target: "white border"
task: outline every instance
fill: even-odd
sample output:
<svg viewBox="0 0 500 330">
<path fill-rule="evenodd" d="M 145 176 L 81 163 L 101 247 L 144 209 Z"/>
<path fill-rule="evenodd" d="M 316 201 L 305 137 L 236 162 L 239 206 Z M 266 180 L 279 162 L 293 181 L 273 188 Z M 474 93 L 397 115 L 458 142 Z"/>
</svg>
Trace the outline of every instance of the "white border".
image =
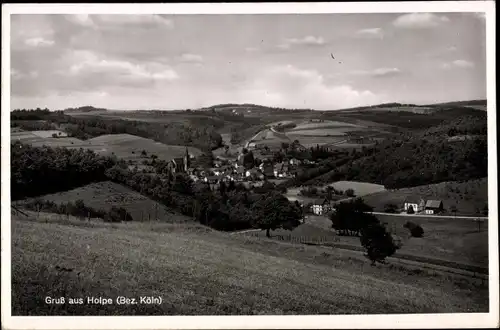
<svg viewBox="0 0 500 330">
<path fill-rule="evenodd" d="M 499 326 L 498 227 L 497 183 L 495 48 L 495 3 L 491 1 L 459 1 L 455 2 L 404 2 L 340 3 L 252 3 L 237 4 L 233 3 L 157 4 L 10 4 L 2 5 L 2 94 L 1 140 L 2 186 L 1 192 L 2 266 L 1 296 L 2 300 L 2 326 L 7 329 L 133 329 L 158 328 L 181 329 L 237 329 L 278 328 L 289 329 L 312 328 L 320 329 L 331 328 L 395 328 L 464 328 L 495 327 Z M 93 317 L 11 317 L 10 244 L 10 202 L 10 185 L 10 88 L 10 15 L 23 13 L 56 14 L 128 13 L 133 14 L 270 14 L 303 13 L 407 13 L 410 12 L 486 12 L 487 48 L 488 149 L 489 211 L 489 262 L 490 312 L 478 314 L 459 313 L 455 314 L 364 315 L 339 316 L 335 315 L 307 316 L 223 316 Z"/>
</svg>

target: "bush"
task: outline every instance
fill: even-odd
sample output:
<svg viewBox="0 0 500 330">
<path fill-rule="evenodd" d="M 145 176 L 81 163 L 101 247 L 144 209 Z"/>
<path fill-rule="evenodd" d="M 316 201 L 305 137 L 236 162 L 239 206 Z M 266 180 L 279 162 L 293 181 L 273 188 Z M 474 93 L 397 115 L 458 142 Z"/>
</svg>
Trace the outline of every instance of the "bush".
<svg viewBox="0 0 500 330">
<path fill-rule="evenodd" d="M 393 239 L 390 233 L 387 232 L 385 227 L 378 223 L 372 223 L 366 227 L 361 229 L 361 235 L 360 240 L 362 245 L 366 250 L 366 256 L 372 261 L 372 265 L 375 265 L 376 262 L 385 263 L 385 258 L 394 254 L 399 247 Z"/>
<path fill-rule="evenodd" d="M 345 192 L 346 196 L 350 197 L 354 197 L 355 195 L 354 190 L 352 189 L 347 189 Z"/>
<path fill-rule="evenodd" d="M 384 212 L 389 213 L 396 213 L 397 209 L 397 206 L 395 204 L 389 203 L 384 206 Z"/>
<path fill-rule="evenodd" d="M 419 238 L 423 237 L 424 233 L 424 231 L 422 227 L 421 226 L 410 221 L 408 221 L 403 227 L 408 229 L 409 230 L 412 237 L 416 237 Z"/>
<path fill-rule="evenodd" d="M 413 208 L 413 206 L 409 206 L 407 210 L 407 214 L 414 214 L 415 212 Z"/>
<path fill-rule="evenodd" d="M 131 221 L 133 220 L 132 216 L 129 214 L 127 210 L 122 207 L 117 207 L 113 206 L 109 212 L 105 215 L 104 220 L 108 222 L 114 222 Z"/>
</svg>

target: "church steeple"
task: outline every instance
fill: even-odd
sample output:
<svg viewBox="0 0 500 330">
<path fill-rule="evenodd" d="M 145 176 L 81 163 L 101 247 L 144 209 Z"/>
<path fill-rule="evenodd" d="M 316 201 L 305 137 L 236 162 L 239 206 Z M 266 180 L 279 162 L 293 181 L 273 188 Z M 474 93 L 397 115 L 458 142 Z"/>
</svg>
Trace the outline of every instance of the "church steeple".
<svg viewBox="0 0 500 330">
<path fill-rule="evenodd" d="M 184 163 L 185 165 L 185 170 L 187 173 L 187 171 L 190 167 L 190 158 L 187 146 L 185 149 Z"/>
</svg>

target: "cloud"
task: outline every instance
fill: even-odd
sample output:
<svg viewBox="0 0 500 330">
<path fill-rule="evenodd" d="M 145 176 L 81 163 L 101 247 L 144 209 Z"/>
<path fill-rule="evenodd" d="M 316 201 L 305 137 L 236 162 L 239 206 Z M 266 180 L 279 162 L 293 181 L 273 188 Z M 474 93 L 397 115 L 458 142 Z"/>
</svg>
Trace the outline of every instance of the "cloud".
<svg viewBox="0 0 500 330">
<path fill-rule="evenodd" d="M 451 62 L 442 64 L 442 68 L 445 69 L 459 68 L 463 68 L 467 69 L 468 68 L 472 68 L 476 65 L 473 62 L 465 60 L 456 60 Z"/>
<path fill-rule="evenodd" d="M 288 49 L 292 47 L 293 46 L 318 46 L 326 44 L 326 43 L 323 37 L 319 36 L 320 37 L 312 36 L 305 36 L 307 37 L 299 38 L 287 38 L 280 44 L 277 47 L 281 49 Z"/>
<path fill-rule="evenodd" d="M 190 63 L 203 63 L 204 60 L 202 56 L 197 54 L 185 53 L 180 56 L 179 59 L 181 62 Z"/>
<path fill-rule="evenodd" d="M 148 14 L 135 14 L 131 15 L 119 14 L 109 14 L 105 15 L 93 15 L 92 16 L 93 21 L 95 16 L 95 20 L 102 24 L 125 25 L 143 26 L 154 25 L 164 26 L 169 28 L 173 27 L 173 22 L 163 16 L 155 14 L 150 15 Z"/>
<path fill-rule="evenodd" d="M 77 25 L 79 25 L 87 27 L 95 27 L 95 24 L 92 18 L 87 14 L 76 14 L 72 15 L 64 15 L 65 19 Z"/>
<path fill-rule="evenodd" d="M 126 27 L 132 26 L 135 28 L 156 26 L 157 27 L 162 27 L 173 28 L 173 21 L 161 15 L 153 14 L 94 14 L 90 15 L 86 14 L 69 14 L 64 16 L 66 19 L 74 24 L 86 27 L 99 28 Z"/>
<path fill-rule="evenodd" d="M 479 19 L 486 20 L 486 13 L 484 12 L 474 12 L 476 13 L 472 13 L 475 17 Z"/>
<path fill-rule="evenodd" d="M 356 70 L 351 72 L 351 74 L 356 75 L 365 76 L 378 77 L 376 78 L 395 76 L 400 74 L 403 72 L 399 69 L 397 68 L 379 68 L 372 70 L 368 71 L 364 70 Z"/>
<path fill-rule="evenodd" d="M 76 64 L 72 65 L 69 70 L 70 74 L 75 76 L 84 75 L 93 75 L 97 78 L 101 75 L 111 77 L 118 83 L 123 82 L 135 82 L 139 83 L 146 81 L 171 81 L 179 78 L 178 74 L 172 69 L 159 64 L 135 64 L 128 61 L 100 58 L 97 54 L 86 51 L 78 51 L 73 55 L 75 59 L 79 59 Z"/>
<path fill-rule="evenodd" d="M 25 44 L 28 46 L 33 47 L 46 47 L 54 45 L 55 42 L 52 40 L 45 39 L 41 37 L 37 37 L 33 38 L 30 38 L 25 40 Z"/>
<path fill-rule="evenodd" d="M 409 28 L 407 29 L 416 28 L 430 28 L 438 26 L 444 23 L 450 22 L 446 16 L 441 16 L 431 13 L 410 13 L 412 14 L 407 14 L 399 16 L 396 20 L 392 21 L 394 26 L 400 28 Z"/>
<path fill-rule="evenodd" d="M 260 73 L 254 81 L 243 89 L 241 89 L 238 95 L 238 101 L 243 102 L 253 102 L 275 106 L 292 108 L 303 107 L 317 109 L 329 110 L 376 103 L 382 99 L 369 90 L 357 90 L 351 86 L 346 84 L 335 85 L 327 83 L 322 74 L 315 70 L 301 69 L 292 65 L 284 65 L 270 68 Z"/>
<path fill-rule="evenodd" d="M 359 37 L 360 36 L 375 38 L 382 38 L 384 35 L 382 28 L 368 28 L 366 29 L 362 29 L 357 31 L 356 33 Z"/>
</svg>

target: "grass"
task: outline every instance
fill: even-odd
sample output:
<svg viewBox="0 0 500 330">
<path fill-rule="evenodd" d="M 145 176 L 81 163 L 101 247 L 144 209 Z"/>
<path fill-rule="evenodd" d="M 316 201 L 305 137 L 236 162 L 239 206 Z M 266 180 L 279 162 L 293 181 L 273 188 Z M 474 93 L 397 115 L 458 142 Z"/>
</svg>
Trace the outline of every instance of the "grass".
<svg viewBox="0 0 500 330">
<path fill-rule="evenodd" d="M 177 221 L 178 217 L 174 212 L 165 206 L 142 195 L 122 185 L 108 181 L 91 184 L 71 190 L 63 192 L 41 196 L 39 197 L 43 200 L 49 200 L 59 204 L 70 201 L 73 202 L 80 199 L 88 206 L 98 210 L 110 210 L 112 206 L 121 207 L 125 208 L 131 215 L 135 221 L 141 221 L 154 220 L 156 217 L 168 222 Z"/>
<path fill-rule="evenodd" d="M 344 122 L 334 121 L 325 121 L 323 122 L 304 122 L 300 124 L 299 124 L 294 128 L 291 130 L 294 131 L 308 130 L 312 129 L 314 130 L 320 128 L 357 128 L 359 129 L 360 127 L 356 125 Z"/>
<path fill-rule="evenodd" d="M 340 181 L 327 185 L 332 186 L 337 190 L 341 190 L 345 192 L 345 191 L 349 189 L 353 189 L 356 196 L 363 196 L 376 193 L 385 191 L 385 187 L 382 185 L 375 184 L 363 182 L 349 181 Z"/>
<path fill-rule="evenodd" d="M 457 206 L 457 215 L 477 215 L 476 208 L 482 210 L 484 206 L 488 201 L 488 178 L 477 179 L 463 182 L 447 182 L 394 190 L 388 190 L 376 193 L 363 197 L 365 202 L 375 208 L 375 211 L 384 211 L 384 206 L 389 203 L 402 207 L 405 201 L 414 201 L 418 202 L 421 198 L 442 200 L 445 209 L 449 210 L 452 205 Z"/>
<path fill-rule="evenodd" d="M 148 223 L 140 224 L 126 223 L 93 228 L 31 221 L 12 216 L 12 315 L 160 315 L 347 314 L 369 313 L 373 314 L 404 313 L 483 312 L 488 311 L 488 289 L 486 285 L 439 274 L 416 273 L 404 267 L 386 266 L 371 267 L 368 262 L 352 258 L 351 254 L 326 248 L 294 245 L 273 241 L 196 229 L 189 227 L 173 231 L 151 228 Z M 148 296 L 162 296 L 161 305 L 47 305 L 44 301 L 45 297 L 85 298 L 90 296 L 114 298 L 119 295 L 131 297 Z M 56 266 L 73 270 L 69 272 L 60 272 Z"/>
<path fill-rule="evenodd" d="M 113 154 L 122 159 L 135 161 L 138 162 L 144 158 L 141 155 L 142 150 L 146 151 L 148 156 L 155 154 L 160 159 L 168 161 L 174 158 L 185 156 L 185 146 L 180 146 L 168 145 L 152 140 L 128 134 L 110 134 L 108 135 L 103 135 L 89 140 L 90 144 L 103 146 L 101 154 L 109 155 Z M 201 154 L 201 150 L 192 147 L 188 147 L 189 153 L 192 155 L 197 156 Z"/>
<path fill-rule="evenodd" d="M 296 130 L 289 132 L 287 133 L 291 135 L 308 136 L 326 136 L 343 137 L 348 132 L 357 128 L 324 128 L 320 129 L 312 129 Z"/>
<path fill-rule="evenodd" d="M 432 259 L 443 260 L 480 267 L 488 267 L 488 226 L 486 222 L 481 225 L 481 232 L 477 232 L 477 223 L 468 219 L 440 218 L 428 216 L 409 217 L 388 215 L 376 215 L 381 222 L 385 222 L 387 227 L 391 233 L 402 239 L 403 246 L 397 253 Z M 324 231 L 330 231 L 334 236 L 334 232 L 331 228 L 331 223 L 326 217 L 320 216 L 307 216 L 306 225 L 317 227 L 318 230 L 316 234 L 310 230 L 312 236 L 322 237 L 326 235 Z M 424 230 L 424 237 L 420 238 L 410 238 L 408 230 L 402 226 L 409 220 L 420 225 Z M 355 237 L 337 236 L 337 242 L 356 246 L 360 246 L 359 238 Z"/>
</svg>

